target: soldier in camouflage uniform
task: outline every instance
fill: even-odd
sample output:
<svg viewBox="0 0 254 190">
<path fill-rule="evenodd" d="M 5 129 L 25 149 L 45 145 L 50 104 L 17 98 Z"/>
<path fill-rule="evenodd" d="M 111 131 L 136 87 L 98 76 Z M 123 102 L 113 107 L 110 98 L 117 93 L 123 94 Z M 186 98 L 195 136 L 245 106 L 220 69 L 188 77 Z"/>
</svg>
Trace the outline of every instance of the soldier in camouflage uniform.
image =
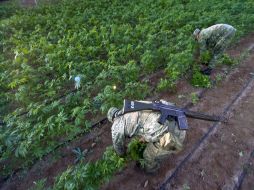
<svg viewBox="0 0 254 190">
<path fill-rule="evenodd" d="M 183 143 L 185 136 L 186 131 L 179 130 L 177 122 L 173 119 L 169 119 L 162 125 L 157 122 L 160 116 L 160 113 L 149 110 L 138 111 L 124 114 L 125 115 L 121 115 L 121 110 L 113 107 L 109 109 L 108 114 L 108 118 L 113 124 L 111 129 L 112 135 L 113 146 L 115 150 L 120 156 L 125 154 L 125 138 L 127 137 L 131 138 L 134 137 L 138 137 L 142 142 L 146 142 L 147 145 L 143 153 L 144 163 L 145 170 L 150 173 L 155 172 L 159 167 L 162 160 L 172 153 L 176 153 L 182 149 Z M 172 104 L 165 101 L 161 100 L 162 103 L 167 104 Z"/>
<path fill-rule="evenodd" d="M 194 38 L 195 38 L 199 45 L 199 55 L 201 55 L 207 50 L 211 53 L 212 57 L 211 61 L 209 62 L 207 70 L 209 74 L 214 66 L 218 58 L 222 55 L 224 51 L 227 47 L 232 39 L 236 31 L 237 30 L 233 27 L 227 24 L 217 24 L 212 26 L 205 29 L 199 30 L 201 29 L 196 29 L 193 34 Z"/>
</svg>

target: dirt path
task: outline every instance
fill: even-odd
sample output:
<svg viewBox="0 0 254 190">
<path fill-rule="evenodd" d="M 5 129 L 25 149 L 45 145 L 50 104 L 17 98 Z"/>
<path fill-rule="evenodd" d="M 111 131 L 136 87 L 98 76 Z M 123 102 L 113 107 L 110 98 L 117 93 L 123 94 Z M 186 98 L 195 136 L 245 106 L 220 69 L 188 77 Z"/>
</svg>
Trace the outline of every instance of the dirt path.
<svg viewBox="0 0 254 190">
<path fill-rule="evenodd" d="M 236 116 L 232 115 L 229 124 L 222 126 L 218 125 L 209 137 L 206 142 L 202 144 L 196 152 L 189 157 L 185 164 L 181 167 L 177 169 L 184 159 L 193 151 L 193 147 L 197 146 L 202 138 L 212 127 L 214 123 L 194 120 L 189 121 L 190 128 L 185 143 L 185 148 L 180 154 L 171 156 L 165 162 L 158 173 L 151 176 L 137 169 L 134 162 L 129 164 L 123 171 L 118 173 L 109 183 L 102 187 L 102 189 L 123 189 L 127 190 L 140 189 L 150 189 L 167 188 L 181 189 L 190 187 L 192 189 L 215 189 L 231 183 L 234 175 L 239 176 L 245 176 L 242 181 L 241 187 L 249 187 L 253 174 L 250 172 L 244 172 L 241 169 L 233 167 L 240 161 L 248 165 L 249 154 L 246 147 L 252 144 L 241 145 L 233 146 L 229 143 L 235 138 L 230 136 L 232 133 L 240 139 L 247 139 L 251 142 L 250 138 L 254 134 L 246 133 L 250 136 L 243 136 L 236 124 L 232 128 L 233 132 L 226 130 Z M 111 145 L 110 125 L 106 124 L 86 135 L 69 144 L 65 147 L 60 148 L 55 154 L 48 155 L 34 165 L 30 170 L 26 171 L 20 172 L 8 181 L 0 185 L 1 190 L 13 189 L 11 190 L 19 189 L 17 190 L 27 189 L 32 186 L 34 182 L 40 179 L 47 178 L 47 186 L 52 185 L 56 176 L 70 166 L 74 164 L 75 156 L 72 151 L 73 148 L 79 147 L 83 150 L 87 148 L 93 147 L 93 152 L 87 156 L 86 161 L 92 161 L 98 159 L 102 154 L 107 146 Z M 254 71 L 253 56 L 251 57 L 230 73 L 217 87 L 206 90 L 192 87 L 186 80 L 181 80 L 178 85 L 175 93 L 170 92 L 166 92 L 149 99 L 155 99 L 162 98 L 174 102 L 179 106 L 191 105 L 191 93 L 201 94 L 202 99 L 194 106 L 190 109 L 216 114 L 223 113 L 224 110 L 251 77 L 250 72 Z M 229 53 L 233 56 L 239 56 L 245 50 L 253 46 L 254 38 L 254 33 L 241 40 Z M 227 165 L 223 170 L 233 175 L 229 176 L 223 173 L 223 180 L 228 182 L 217 181 L 212 170 L 214 166 L 219 172 L 222 167 L 218 161 L 214 158 L 213 154 L 220 159 L 221 163 L 232 163 Z M 228 67 L 218 68 L 216 73 L 227 74 Z M 197 176 L 202 175 L 206 180 L 210 177 L 208 182 L 203 180 L 197 188 L 197 178 L 200 183 L 202 179 Z M 159 77 L 155 75 L 155 78 L 151 79 L 152 84 Z M 143 186 L 148 179 L 148 184 L 146 188 Z M 218 139 L 224 140 L 220 145 Z M 251 91 L 245 95 L 246 99 Z M 232 152 L 239 156 L 231 155 Z M 225 128 L 224 132 L 219 131 Z M 225 149 L 225 153 L 220 152 Z M 174 174 L 170 180 L 168 178 Z M 212 184 L 210 188 L 209 180 Z M 242 101 L 237 102 L 239 105 Z M 205 148 L 210 147 L 210 149 Z"/>
</svg>

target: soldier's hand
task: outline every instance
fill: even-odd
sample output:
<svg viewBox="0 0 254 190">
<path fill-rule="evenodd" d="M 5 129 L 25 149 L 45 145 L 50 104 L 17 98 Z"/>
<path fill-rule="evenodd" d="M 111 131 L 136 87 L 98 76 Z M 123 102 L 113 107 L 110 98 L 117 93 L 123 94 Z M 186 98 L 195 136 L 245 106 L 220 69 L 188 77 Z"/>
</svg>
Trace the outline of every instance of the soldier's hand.
<svg viewBox="0 0 254 190">
<path fill-rule="evenodd" d="M 143 138 L 145 137 L 141 137 L 139 140 L 140 143 L 146 143 L 145 139 Z"/>
</svg>

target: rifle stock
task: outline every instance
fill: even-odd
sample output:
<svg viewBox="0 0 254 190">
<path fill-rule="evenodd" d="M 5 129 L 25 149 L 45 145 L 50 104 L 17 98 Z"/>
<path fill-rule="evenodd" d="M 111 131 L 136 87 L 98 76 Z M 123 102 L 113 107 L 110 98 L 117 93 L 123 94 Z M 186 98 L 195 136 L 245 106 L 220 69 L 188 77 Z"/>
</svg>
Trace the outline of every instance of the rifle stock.
<svg viewBox="0 0 254 190">
<path fill-rule="evenodd" d="M 153 110 L 153 104 L 139 102 L 137 101 L 124 100 L 123 113 L 127 113 L 136 111 L 149 110 Z"/>
</svg>

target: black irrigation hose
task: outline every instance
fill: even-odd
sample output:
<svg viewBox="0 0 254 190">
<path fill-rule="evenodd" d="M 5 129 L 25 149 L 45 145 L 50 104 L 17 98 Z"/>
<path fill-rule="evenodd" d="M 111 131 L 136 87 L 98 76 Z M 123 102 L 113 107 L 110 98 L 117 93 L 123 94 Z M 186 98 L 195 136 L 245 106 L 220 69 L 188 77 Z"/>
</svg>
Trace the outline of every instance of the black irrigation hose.
<svg viewBox="0 0 254 190">
<path fill-rule="evenodd" d="M 238 180 L 236 184 L 235 185 L 234 190 L 241 190 L 242 187 L 241 187 L 244 180 L 248 172 L 246 171 L 249 170 L 244 167 L 249 167 L 248 166 L 249 164 L 254 157 L 254 150 L 253 150 L 250 155 L 249 159 L 248 160 L 244 165 L 243 171 L 242 169 L 242 171 L 238 177 Z"/>
<path fill-rule="evenodd" d="M 74 93 L 78 90 L 77 89 L 73 89 L 75 90 L 72 90 L 63 95 L 57 97 L 52 99 L 52 100 L 45 101 L 45 104 L 48 105 L 54 102 L 55 101 L 59 101 L 63 98 L 64 98 L 72 93 Z M 17 115 L 17 117 L 20 117 L 29 113 L 29 111 L 25 111 Z M 6 124 L 5 122 L 0 120 L 0 126 L 2 125 L 6 125 Z M 13 117 L 12 115 L 11 117 Z"/>
<path fill-rule="evenodd" d="M 180 169 L 183 168 L 184 164 L 189 160 L 194 153 L 200 146 L 209 136 L 215 129 L 220 123 L 221 122 L 215 122 L 212 127 L 209 128 L 208 132 L 204 134 L 202 138 L 194 145 L 190 152 L 184 159 L 176 168 L 172 174 L 167 178 L 165 182 L 160 185 L 159 189 L 162 190 L 166 190 L 166 187 L 177 174 Z M 236 96 L 224 110 L 222 115 L 226 115 L 226 114 L 230 109 L 233 105 L 247 88 L 250 84 L 250 83 L 254 81 L 254 79 L 252 76 L 248 81 L 238 93 Z"/>
<path fill-rule="evenodd" d="M 48 152 L 43 155 L 41 159 L 42 159 L 48 155 L 64 145 L 65 145 L 69 143 L 75 139 L 82 136 L 83 135 L 87 133 L 87 131 L 82 131 L 84 132 L 79 133 L 76 135 L 71 139 L 69 139 L 59 144 L 54 148 Z M 100 126 L 107 123 L 108 120 L 105 116 L 105 118 L 103 118 L 97 122 L 92 125 L 91 128 L 99 127 Z M 2 181 L 5 182 L 12 176 L 16 174 L 18 172 L 23 170 L 23 168 L 21 167 L 19 168 L 18 168 L 9 175 L 5 177 L 4 177 Z M 33 163 L 34 163 L 40 159 L 38 158 L 34 158 L 32 162 Z M 1 188 L 1 184 L 0 186 Z"/>
</svg>

